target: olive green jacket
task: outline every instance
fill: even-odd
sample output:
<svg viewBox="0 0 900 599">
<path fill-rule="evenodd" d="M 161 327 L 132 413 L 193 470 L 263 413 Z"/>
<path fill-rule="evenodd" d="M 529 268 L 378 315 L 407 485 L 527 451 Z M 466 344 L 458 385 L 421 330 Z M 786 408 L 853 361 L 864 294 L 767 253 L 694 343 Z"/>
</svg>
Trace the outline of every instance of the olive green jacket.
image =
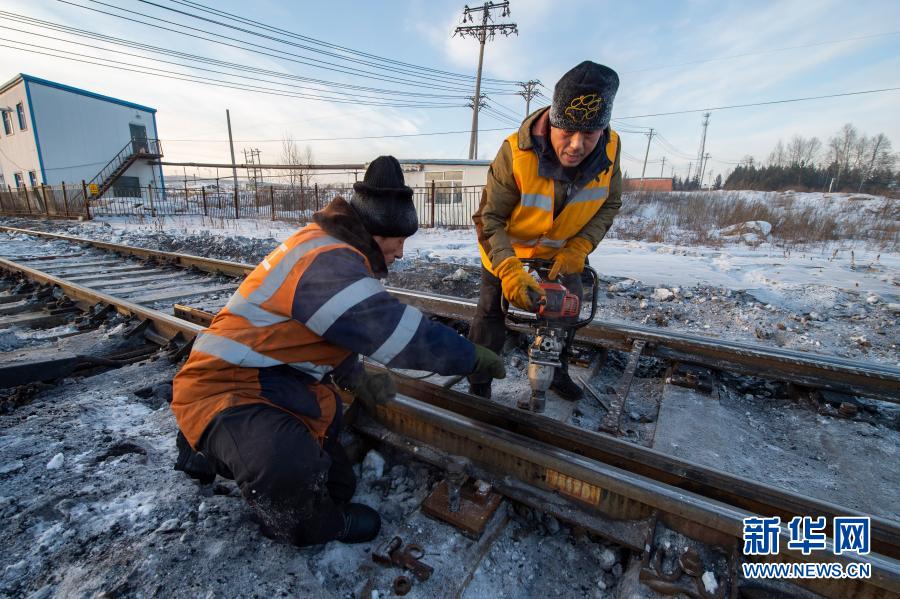
<svg viewBox="0 0 900 599">
<path fill-rule="evenodd" d="M 513 175 L 512 166 L 512 151 L 506 139 L 490 167 L 478 210 L 473 216 L 478 240 L 486 252 L 493 268 L 497 268 L 501 262 L 515 254 L 506 232 L 509 217 L 520 201 L 521 195 Z M 607 200 L 594 216 L 577 235 L 586 239 L 592 244 L 593 250 L 606 234 L 621 206 L 622 178 L 620 167 L 621 141 L 613 164 L 606 168 L 614 168 Z M 528 116 L 518 130 L 518 145 L 521 150 L 534 149 L 532 126 L 544 130 L 549 139 L 548 108 L 543 108 Z M 554 179 L 554 206 L 561 206 L 581 189 L 566 182 Z M 592 173 L 585 173 L 588 181 L 603 172 L 599 170 Z M 603 136 L 600 143 L 604 143 L 608 136 Z"/>
</svg>

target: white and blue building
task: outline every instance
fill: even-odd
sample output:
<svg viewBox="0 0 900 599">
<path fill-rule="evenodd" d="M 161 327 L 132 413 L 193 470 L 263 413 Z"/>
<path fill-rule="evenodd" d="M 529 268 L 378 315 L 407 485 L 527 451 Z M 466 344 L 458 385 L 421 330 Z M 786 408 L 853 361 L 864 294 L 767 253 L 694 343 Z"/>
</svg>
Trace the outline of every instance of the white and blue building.
<svg viewBox="0 0 900 599">
<path fill-rule="evenodd" d="M 121 197 L 140 196 L 140 189 L 148 187 L 164 188 L 162 166 L 153 164 L 161 155 L 156 119 L 156 109 L 25 74 L 19 74 L 0 87 L 0 189 L 66 184 L 81 185 L 81 181 L 94 182 L 103 192 Z"/>
</svg>

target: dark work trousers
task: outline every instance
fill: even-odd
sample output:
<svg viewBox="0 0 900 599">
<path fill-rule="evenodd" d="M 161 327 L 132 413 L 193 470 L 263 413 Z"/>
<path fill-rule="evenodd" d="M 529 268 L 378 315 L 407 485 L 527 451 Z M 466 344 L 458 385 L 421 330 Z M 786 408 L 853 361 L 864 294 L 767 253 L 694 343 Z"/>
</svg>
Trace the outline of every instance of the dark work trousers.
<svg viewBox="0 0 900 599">
<path fill-rule="evenodd" d="M 341 506 L 352 498 L 356 485 L 356 479 L 345 450 L 336 439 L 326 439 L 323 448 L 302 421 L 279 409 L 261 404 L 252 404 L 224 410 L 213 419 L 200 442 L 200 449 L 214 465 L 219 475 L 236 481 L 244 498 L 255 512 L 266 533 L 275 538 L 302 546 L 324 543 L 337 538 L 344 532 L 345 522 Z"/>
<path fill-rule="evenodd" d="M 505 320 L 501 305 L 502 291 L 501 280 L 482 266 L 481 284 L 478 302 L 468 338 L 473 342 L 484 346 L 499 354 L 503 347 L 506 333 Z M 583 286 L 580 273 L 559 276 L 559 282 L 568 289 L 570 293 L 576 294 L 579 298 L 583 297 Z M 574 338 L 574 329 L 572 329 L 567 338 L 561 357 L 565 369 L 566 359 L 572 342 Z M 486 377 L 477 378 L 473 376 L 469 377 L 470 383 L 475 384 L 491 383 L 490 375 Z"/>
</svg>

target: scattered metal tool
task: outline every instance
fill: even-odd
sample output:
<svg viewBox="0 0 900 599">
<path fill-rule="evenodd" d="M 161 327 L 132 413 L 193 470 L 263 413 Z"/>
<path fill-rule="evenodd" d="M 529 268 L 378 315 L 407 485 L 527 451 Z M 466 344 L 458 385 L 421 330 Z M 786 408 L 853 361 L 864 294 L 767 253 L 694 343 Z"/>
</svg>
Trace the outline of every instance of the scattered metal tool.
<svg viewBox="0 0 900 599">
<path fill-rule="evenodd" d="M 394 593 L 398 596 L 403 596 L 407 594 L 412 588 L 412 584 L 410 580 L 406 577 L 401 575 L 395 578 L 393 582 L 393 589 Z"/>
<path fill-rule="evenodd" d="M 588 392 L 600 405 L 603 408 L 608 412 L 610 411 L 610 407 L 593 388 L 587 382 L 584 378 L 577 374 L 575 378 L 577 380 L 584 390 Z"/>
<path fill-rule="evenodd" d="M 432 567 L 420 561 L 424 554 L 423 548 L 417 544 L 408 544 L 403 547 L 403 541 L 399 536 L 395 536 L 376 550 L 372 555 L 374 561 L 383 565 L 393 565 L 410 571 L 421 581 L 426 581 L 434 571 Z"/>
</svg>

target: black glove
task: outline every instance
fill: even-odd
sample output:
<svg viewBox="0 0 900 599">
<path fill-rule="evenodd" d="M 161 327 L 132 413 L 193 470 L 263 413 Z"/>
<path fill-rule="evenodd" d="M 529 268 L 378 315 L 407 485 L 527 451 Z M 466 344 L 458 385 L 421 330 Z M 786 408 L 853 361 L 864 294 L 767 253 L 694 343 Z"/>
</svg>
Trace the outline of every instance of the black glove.
<svg viewBox="0 0 900 599">
<path fill-rule="evenodd" d="M 475 363 L 472 371 L 469 375 L 482 375 L 483 379 L 489 377 L 503 380 L 506 376 L 505 366 L 503 360 L 499 356 L 489 349 L 481 345 L 475 344 Z"/>
<path fill-rule="evenodd" d="M 396 394 L 396 386 L 388 373 L 370 373 L 364 370 L 363 373 L 348 390 L 369 410 L 373 412 L 378 404 L 382 403 Z"/>
</svg>

